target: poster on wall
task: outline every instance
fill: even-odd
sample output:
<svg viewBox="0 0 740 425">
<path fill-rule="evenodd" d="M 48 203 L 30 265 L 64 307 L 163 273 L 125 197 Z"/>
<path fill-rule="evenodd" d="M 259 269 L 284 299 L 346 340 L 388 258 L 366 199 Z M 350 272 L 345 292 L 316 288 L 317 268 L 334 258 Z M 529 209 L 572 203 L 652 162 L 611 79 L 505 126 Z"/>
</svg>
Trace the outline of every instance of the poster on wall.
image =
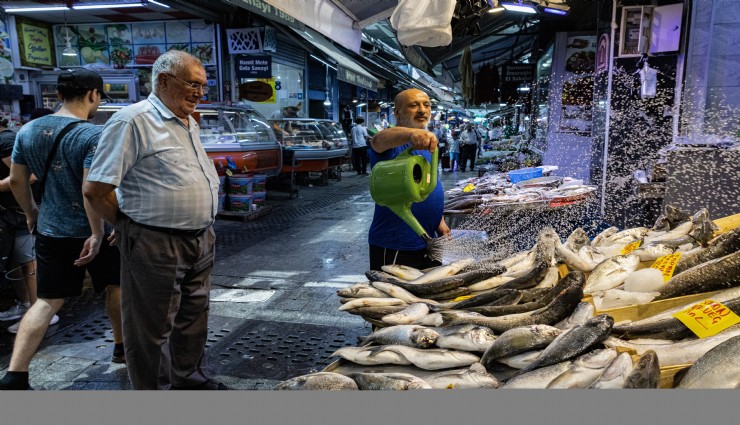
<svg viewBox="0 0 740 425">
<path fill-rule="evenodd" d="M 6 21 L 0 16 L 0 83 L 8 84 L 14 76 L 14 68 L 12 62 L 12 52 L 10 48 L 10 40 Z"/>
<path fill-rule="evenodd" d="M 18 37 L 20 60 L 21 66 L 36 67 L 52 67 L 56 65 L 54 46 L 52 42 L 52 33 L 50 25 L 43 23 L 24 19 L 16 18 L 16 26 Z"/>
<path fill-rule="evenodd" d="M 258 103 L 276 103 L 276 97 L 275 78 L 262 78 L 261 79 L 257 79 L 239 85 L 239 98 L 245 100 Z"/>
<path fill-rule="evenodd" d="M 590 136 L 592 131 L 594 74 L 596 63 L 596 36 L 575 36 L 567 38 L 564 79 L 562 87 L 562 108 L 558 130 L 562 133 L 572 133 L 584 136 Z"/>
<path fill-rule="evenodd" d="M 151 66 L 161 54 L 172 49 L 191 53 L 200 59 L 205 66 L 215 64 L 214 43 L 214 25 L 201 20 L 188 20 L 182 21 L 137 22 L 131 23 L 95 24 L 55 25 L 53 30 L 57 61 L 62 66 L 81 66 L 89 64 L 98 64 L 110 65 L 115 68 L 123 68 L 129 66 Z M 67 56 L 62 54 L 68 42 L 76 54 Z"/>
</svg>

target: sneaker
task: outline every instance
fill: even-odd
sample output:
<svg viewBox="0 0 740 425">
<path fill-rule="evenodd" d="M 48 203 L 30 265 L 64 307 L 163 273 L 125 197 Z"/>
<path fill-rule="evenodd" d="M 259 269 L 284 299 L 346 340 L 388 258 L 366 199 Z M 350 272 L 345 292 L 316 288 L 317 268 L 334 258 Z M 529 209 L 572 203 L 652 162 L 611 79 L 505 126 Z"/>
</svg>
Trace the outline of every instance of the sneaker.
<svg viewBox="0 0 740 425">
<path fill-rule="evenodd" d="M 116 346 L 113 352 L 111 360 L 112 363 L 126 363 L 125 351 L 122 347 L 119 351 Z"/>
<path fill-rule="evenodd" d="M 19 301 L 16 305 L 5 311 L 0 312 L 0 321 L 6 321 L 17 320 L 23 317 L 23 315 L 27 312 L 30 307 L 25 305 Z"/>
<path fill-rule="evenodd" d="M 18 321 L 18 322 L 14 324 L 7 328 L 7 331 L 14 334 L 17 334 L 20 325 L 20 321 Z M 49 325 L 54 325 L 59 322 L 59 316 L 55 314 L 51 319 Z"/>
</svg>

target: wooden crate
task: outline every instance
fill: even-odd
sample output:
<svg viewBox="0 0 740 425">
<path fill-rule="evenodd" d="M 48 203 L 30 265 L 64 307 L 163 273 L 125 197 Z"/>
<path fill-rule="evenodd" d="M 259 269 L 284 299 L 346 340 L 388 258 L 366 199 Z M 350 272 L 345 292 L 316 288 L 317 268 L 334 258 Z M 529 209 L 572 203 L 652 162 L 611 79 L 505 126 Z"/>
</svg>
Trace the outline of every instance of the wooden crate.
<svg viewBox="0 0 740 425">
<path fill-rule="evenodd" d="M 605 314 L 611 315 L 616 323 L 629 320 L 630 321 L 641 320 L 674 308 L 682 306 L 691 303 L 696 303 L 712 297 L 721 291 L 709 292 L 689 295 L 656 301 L 648 303 L 595 311 L 594 315 Z M 593 304 L 593 300 L 590 298 L 584 298 L 584 302 L 589 302 Z"/>
</svg>

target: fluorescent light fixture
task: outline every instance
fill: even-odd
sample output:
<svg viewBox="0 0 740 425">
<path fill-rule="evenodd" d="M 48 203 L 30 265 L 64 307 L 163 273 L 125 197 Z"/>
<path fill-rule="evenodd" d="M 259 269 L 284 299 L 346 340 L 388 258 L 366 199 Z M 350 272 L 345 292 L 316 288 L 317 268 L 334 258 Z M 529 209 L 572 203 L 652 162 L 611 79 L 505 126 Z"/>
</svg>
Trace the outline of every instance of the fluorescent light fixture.
<svg viewBox="0 0 740 425">
<path fill-rule="evenodd" d="M 500 102 L 499 107 L 504 107 L 508 105 L 505 103 L 501 103 Z"/>
<path fill-rule="evenodd" d="M 502 2 L 499 4 L 507 10 L 524 13 L 534 14 L 538 13 L 536 7 L 530 4 L 523 4 L 521 0 L 518 2 Z"/>
<path fill-rule="evenodd" d="M 64 6 L 57 6 L 55 7 L 41 7 L 19 8 L 5 8 L 5 11 L 8 13 L 33 12 L 56 11 L 68 10 L 68 7 Z"/>
<path fill-rule="evenodd" d="M 366 106 L 366 103 L 364 102 L 357 104 L 356 107 L 361 107 Z"/>
<path fill-rule="evenodd" d="M 489 6 L 488 13 L 495 13 L 504 11 L 505 9 L 500 5 L 498 0 L 487 0 L 487 2 Z"/>
<path fill-rule="evenodd" d="M 559 15 L 564 16 L 568 14 L 568 11 L 566 10 L 550 7 L 544 7 L 543 11 L 547 13 Z"/>
<path fill-rule="evenodd" d="M 151 3 L 165 8 L 169 8 L 171 7 L 167 5 L 154 0 L 149 0 L 146 2 Z"/>
<path fill-rule="evenodd" d="M 320 62 L 326 66 L 336 71 L 337 69 L 336 67 L 330 64 L 316 56 L 311 54 L 310 57 Z"/>
<path fill-rule="evenodd" d="M 106 4 L 88 5 L 84 5 L 72 6 L 73 9 L 78 10 L 106 9 L 117 8 L 140 7 L 142 7 L 142 3 L 130 3 Z"/>
</svg>

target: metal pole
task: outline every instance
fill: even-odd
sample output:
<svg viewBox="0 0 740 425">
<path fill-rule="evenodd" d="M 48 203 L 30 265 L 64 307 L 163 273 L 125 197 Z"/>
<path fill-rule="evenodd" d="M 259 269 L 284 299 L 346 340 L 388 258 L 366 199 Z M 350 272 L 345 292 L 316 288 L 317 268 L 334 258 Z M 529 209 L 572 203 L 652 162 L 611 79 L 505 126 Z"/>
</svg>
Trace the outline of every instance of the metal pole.
<svg viewBox="0 0 740 425">
<path fill-rule="evenodd" d="M 602 171 L 602 187 L 600 213 L 603 218 L 605 211 L 606 188 L 607 178 L 607 167 L 609 140 L 610 122 L 610 117 L 612 90 L 612 84 L 614 57 L 614 45 L 616 26 L 616 15 L 617 1 L 613 0 L 611 26 L 609 61 L 608 81 L 607 92 L 605 126 L 604 145 Z"/>
</svg>

